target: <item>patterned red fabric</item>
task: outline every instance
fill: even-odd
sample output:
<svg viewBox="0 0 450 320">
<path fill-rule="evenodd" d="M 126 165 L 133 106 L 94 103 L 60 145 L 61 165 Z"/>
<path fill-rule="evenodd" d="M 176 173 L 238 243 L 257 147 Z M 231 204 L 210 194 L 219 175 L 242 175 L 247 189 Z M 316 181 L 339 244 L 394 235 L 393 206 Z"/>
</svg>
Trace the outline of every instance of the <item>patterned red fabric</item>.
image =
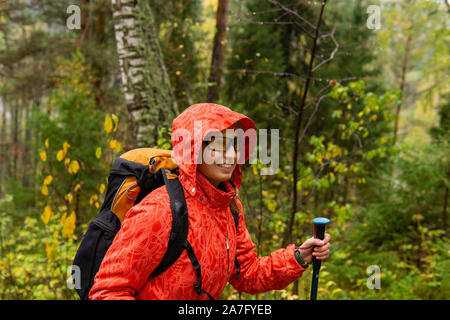
<svg viewBox="0 0 450 320">
<path fill-rule="evenodd" d="M 294 255 L 294 244 L 289 245 L 286 249 L 280 249 L 265 257 L 257 257 L 254 244 L 246 227 L 242 205 L 238 200 L 240 218 L 237 234 L 235 224 L 229 206 L 231 201 L 236 195 L 230 183 L 225 184 L 226 192 L 215 187 L 198 171 L 194 162 L 201 147 L 201 142 L 208 132 L 213 129 L 221 131 L 240 120 L 244 130 L 256 127 L 250 119 L 223 106 L 210 103 L 204 103 L 190 106 L 173 121 L 173 130 L 182 128 L 191 133 L 192 141 L 179 142 L 173 137 L 174 157 L 180 169 L 180 180 L 185 192 L 189 215 L 189 226 L 188 239 L 200 263 L 203 281 L 202 288 L 218 299 L 228 281 L 239 291 L 255 293 L 283 288 L 302 275 L 304 270 L 297 262 Z M 128 212 L 121 228 L 104 258 L 89 295 L 90 299 L 209 299 L 205 293 L 198 294 L 192 284 L 198 280 L 194 269 L 185 249 L 177 261 L 164 272 L 153 278 L 148 277 L 160 262 L 167 248 L 172 219 L 167 189 L 163 186 L 152 192 Z M 182 163 L 177 147 L 181 150 L 179 143 L 183 143 L 192 148 L 191 163 Z M 233 174 L 233 182 L 239 189 L 242 175 L 238 164 Z M 236 269 L 234 263 L 235 255 L 239 259 L 241 272 L 238 280 L 235 279 Z M 202 131 L 194 129 L 194 120 L 201 121 Z M 248 150 L 253 150 L 253 145 L 247 145 Z"/>
</svg>

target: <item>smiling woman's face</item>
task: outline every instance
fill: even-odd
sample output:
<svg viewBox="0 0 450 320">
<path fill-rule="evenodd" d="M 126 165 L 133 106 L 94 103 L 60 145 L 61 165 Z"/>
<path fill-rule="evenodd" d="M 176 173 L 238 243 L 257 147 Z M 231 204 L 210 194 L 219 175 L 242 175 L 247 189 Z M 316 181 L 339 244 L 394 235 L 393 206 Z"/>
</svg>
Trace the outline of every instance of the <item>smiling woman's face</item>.
<svg viewBox="0 0 450 320">
<path fill-rule="evenodd" d="M 230 180 L 237 163 L 238 155 L 234 143 L 227 143 L 225 150 L 219 150 L 222 145 L 220 141 L 220 145 L 217 149 L 213 145 L 218 142 L 218 139 L 209 144 L 203 143 L 202 150 L 202 154 L 204 155 L 208 152 L 215 161 L 202 161 L 197 167 L 200 172 L 216 187 L 222 182 Z M 241 127 L 238 123 L 228 127 L 229 133 L 226 129 L 221 132 L 224 139 L 228 139 L 232 142 L 235 136 L 225 136 L 228 134 Z M 233 131 L 229 130 L 233 128 Z"/>
</svg>

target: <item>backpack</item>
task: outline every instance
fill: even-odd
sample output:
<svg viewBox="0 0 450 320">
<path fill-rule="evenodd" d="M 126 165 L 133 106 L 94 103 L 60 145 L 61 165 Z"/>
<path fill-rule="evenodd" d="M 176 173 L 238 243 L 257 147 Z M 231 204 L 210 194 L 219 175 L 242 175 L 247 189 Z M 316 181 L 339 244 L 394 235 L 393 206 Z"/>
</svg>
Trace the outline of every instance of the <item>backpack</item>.
<svg viewBox="0 0 450 320">
<path fill-rule="evenodd" d="M 148 194 L 161 186 L 166 185 L 169 196 L 172 215 L 172 228 L 170 234 L 168 248 L 159 264 L 149 277 L 154 277 L 160 274 L 172 265 L 179 257 L 185 248 L 196 272 L 198 281 L 193 284 L 197 294 L 203 293 L 207 294 L 209 298 L 213 299 L 209 293 L 203 290 L 201 286 L 202 282 L 200 265 L 191 246 L 187 240 L 188 228 L 188 214 L 186 201 L 183 189 L 178 178 L 178 168 L 171 158 L 172 151 L 150 148 L 141 148 L 128 151 L 115 160 L 108 178 L 108 185 L 104 201 L 97 217 L 90 223 L 86 232 L 83 237 L 74 259 L 72 269 L 72 276 L 75 271 L 73 266 L 79 267 L 80 286 L 76 287 L 77 292 L 82 300 L 86 300 L 93 285 L 95 276 L 108 249 L 111 245 L 129 209 L 140 202 Z M 239 219 L 238 213 L 230 207 L 237 230 Z M 237 272 L 235 277 L 238 279 L 240 269 L 238 261 L 235 257 L 235 264 Z"/>
</svg>

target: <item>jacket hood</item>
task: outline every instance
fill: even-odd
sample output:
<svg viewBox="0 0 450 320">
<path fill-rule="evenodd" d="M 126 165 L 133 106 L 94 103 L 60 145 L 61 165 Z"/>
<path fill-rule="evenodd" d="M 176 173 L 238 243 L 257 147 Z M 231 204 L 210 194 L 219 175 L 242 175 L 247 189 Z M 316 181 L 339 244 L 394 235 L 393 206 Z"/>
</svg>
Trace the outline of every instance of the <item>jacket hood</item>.
<svg viewBox="0 0 450 320">
<path fill-rule="evenodd" d="M 211 196 L 219 192 L 218 196 L 220 196 L 220 190 L 213 187 L 216 190 L 210 190 L 210 187 L 205 188 L 204 183 L 212 186 L 202 174 L 197 171 L 197 164 L 202 148 L 202 142 L 209 133 L 223 131 L 239 121 L 245 134 L 250 129 L 256 130 L 254 123 L 251 119 L 242 114 L 233 111 L 229 108 L 224 106 L 212 103 L 198 103 L 190 106 L 177 117 L 173 120 L 172 131 L 173 159 L 178 165 L 180 172 L 180 181 L 188 192 L 192 195 L 195 194 L 199 184 L 201 185 L 203 190 Z M 245 140 L 245 152 L 242 156 L 244 161 L 248 160 L 254 150 L 256 139 L 250 138 Z M 238 162 L 232 176 L 232 182 L 237 189 L 241 186 L 242 174 Z M 231 193 L 230 186 L 226 183 L 227 193 Z"/>
</svg>

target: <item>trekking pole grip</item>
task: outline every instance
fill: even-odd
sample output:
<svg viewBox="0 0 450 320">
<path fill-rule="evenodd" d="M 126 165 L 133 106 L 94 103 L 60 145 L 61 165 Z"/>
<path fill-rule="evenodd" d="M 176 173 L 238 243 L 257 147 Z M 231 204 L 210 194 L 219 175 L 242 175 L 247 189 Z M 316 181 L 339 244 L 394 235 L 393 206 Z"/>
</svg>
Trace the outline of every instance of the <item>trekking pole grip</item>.
<svg viewBox="0 0 450 320">
<path fill-rule="evenodd" d="M 310 300 L 316 300 L 317 294 L 319 275 L 319 271 L 321 267 L 321 260 L 317 260 L 313 255 L 313 273 L 311 291 L 311 295 Z M 325 228 L 328 223 L 330 223 L 329 219 L 321 217 L 316 218 L 312 221 L 314 226 L 313 236 L 318 239 L 323 240 L 325 233 Z M 314 251 L 314 246 L 312 250 Z"/>
<path fill-rule="evenodd" d="M 325 228 L 326 226 L 330 221 L 329 219 L 321 217 L 313 219 L 314 228 L 313 237 L 322 240 L 324 239 L 325 232 Z M 314 255 L 313 258 L 313 270 L 319 270 L 321 266 L 321 260 L 317 260 Z"/>
</svg>

